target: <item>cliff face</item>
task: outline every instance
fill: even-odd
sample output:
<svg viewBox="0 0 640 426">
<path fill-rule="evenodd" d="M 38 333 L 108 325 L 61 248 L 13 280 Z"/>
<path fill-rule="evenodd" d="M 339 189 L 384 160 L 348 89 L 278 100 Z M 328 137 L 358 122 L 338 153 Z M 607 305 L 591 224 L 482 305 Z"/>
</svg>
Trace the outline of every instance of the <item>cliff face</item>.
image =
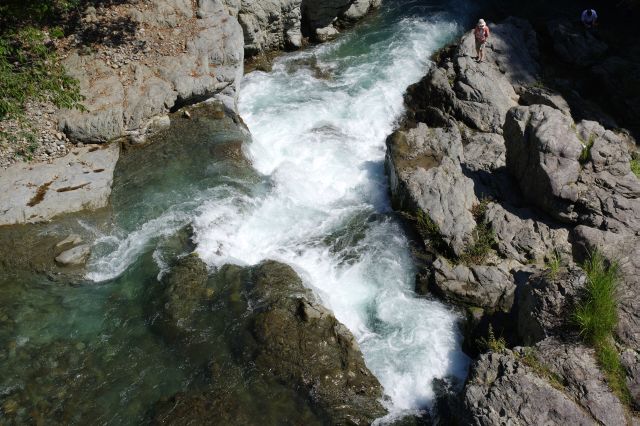
<svg viewBox="0 0 640 426">
<path fill-rule="evenodd" d="M 517 424 L 626 424 L 632 421 L 624 404 L 640 407 L 638 364 L 640 341 L 638 264 L 640 241 L 640 180 L 630 169 L 631 154 L 637 149 L 634 139 L 623 131 L 608 129 L 596 121 L 580 120 L 574 115 L 586 101 L 581 98 L 568 101 L 559 93 L 541 84 L 544 72 L 542 55 L 561 55 L 557 50 L 542 53 L 533 27 L 524 20 L 511 18 L 493 26 L 484 62 L 477 62 L 472 33 L 466 34 L 456 46 L 445 49 L 423 80 L 408 89 L 406 100 L 409 111 L 406 126 L 388 138 L 387 164 L 394 207 L 415 218 L 415 227 L 434 259 L 421 274 L 430 290 L 468 311 L 468 349 L 475 350 L 473 341 L 485 338 L 491 324 L 489 352 L 476 359 L 460 400 L 462 410 L 447 409 L 463 416 L 458 421 L 491 426 L 512 420 Z M 598 354 L 579 337 L 573 314 L 589 285 L 584 272 L 576 265 L 596 249 L 620 265 L 617 302 L 616 354 L 628 394 L 611 392 L 611 377 Z M 598 51 L 583 54 L 589 61 Z"/>
<path fill-rule="evenodd" d="M 154 0 L 150 2 L 105 7 L 99 10 L 89 7 L 83 18 L 85 27 L 95 31 L 102 27 L 118 27 L 123 19 L 130 28 L 129 32 L 112 40 L 105 36 L 95 48 L 87 48 L 81 35 L 76 36 L 78 48 L 71 49 L 65 61 L 69 73 L 80 81 L 86 111 L 59 111 L 59 128 L 74 142 L 100 143 L 124 136 L 135 142 L 143 142 L 146 136 L 168 123 L 166 113 L 183 105 L 217 96 L 233 111 L 242 72 L 245 53 L 249 56 L 273 50 L 302 47 L 304 21 L 313 38 L 323 41 L 338 33 L 333 24 L 337 19 L 354 20 L 365 15 L 371 8 L 379 6 L 380 1 L 341 1 L 306 2 L 299 0 L 242 1 L 236 0 L 200 0 L 196 3 L 186 0 Z"/>
</svg>

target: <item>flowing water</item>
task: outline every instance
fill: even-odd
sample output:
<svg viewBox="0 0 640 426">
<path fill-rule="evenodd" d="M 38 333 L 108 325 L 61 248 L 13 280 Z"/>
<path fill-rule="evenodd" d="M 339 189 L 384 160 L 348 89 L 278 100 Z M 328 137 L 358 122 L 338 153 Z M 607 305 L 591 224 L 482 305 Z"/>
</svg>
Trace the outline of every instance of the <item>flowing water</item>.
<svg viewBox="0 0 640 426">
<path fill-rule="evenodd" d="M 153 314 L 145 303 L 154 293 L 170 259 L 187 249 L 181 236 L 188 224 L 193 228 L 195 249 L 213 270 L 225 264 L 252 265 L 269 258 L 290 264 L 325 305 L 355 334 L 368 366 L 384 387 L 390 419 L 426 409 L 433 403 L 432 379 L 446 377 L 465 378 L 468 361 L 462 352 L 456 313 L 440 302 L 417 296 L 413 290 L 416 272 L 402 227 L 390 208 L 384 171 L 385 139 L 403 113 L 403 90 L 427 72 L 430 55 L 461 33 L 470 11 L 465 1 L 434 1 L 388 0 L 380 12 L 334 42 L 280 57 L 269 74 L 256 71 L 246 76 L 241 89 L 240 112 L 251 132 L 252 142 L 228 120 L 178 121 L 179 129 L 149 149 L 126 154 L 119 166 L 113 197 L 113 222 L 106 226 L 82 220 L 73 224 L 98 237 L 85 279 L 66 285 L 16 273 L 0 280 L 0 342 L 7 348 L 0 351 L 0 397 L 6 411 L 34 417 L 21 404 L 79 423 L 89 417 L 102 424 L 140 423 L 155 400 L 198 385 L 198 370 L 149 330 Z M 135 166 L 144 163 L 159 165 L 151 170 Z M 241 147 L 250 164 L 243 161 L 237 150 Z"/>
</svg>

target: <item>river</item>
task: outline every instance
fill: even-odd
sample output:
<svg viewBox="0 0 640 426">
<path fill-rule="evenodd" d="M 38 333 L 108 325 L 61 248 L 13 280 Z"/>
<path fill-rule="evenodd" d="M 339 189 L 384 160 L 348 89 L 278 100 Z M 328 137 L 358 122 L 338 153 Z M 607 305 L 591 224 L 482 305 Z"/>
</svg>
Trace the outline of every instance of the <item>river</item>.
<svg viewBox="0 0 640 426">
<path fill-rule="evenodd" d="M 149 151 L 140 150 L 124 155 L 115 178 L 112 221 L 106 227 L 88 219 L 69 219 L 97 238 L 85 278 L 66 283 L 52 283 L 41 277 L 16 272 L 0 279 L 0 362 L 0 397 L 24 418 L 42 412 L 54 420 L 80 424 L 91 418 L 96 424 L 130 424 L 142 422 L 154 401 L 200 383 L 197 368 L 159 340 L 150 327 L 154 317 L 146 303 L 158 288 L 157 283 L 182 243 L 175 235 L 191 225 L 197 254 L 214 270 L 225 264 L 252 265 L 269 258 L 290 264 L 317 296 L 357 337 L 367 365 L 384 387 L 389 420 L 429 408 L 434 398 L 432 379 L 450 377 L 464 380 L 469 362 L 462 351 L 457 313 L 441 302 L 414 294 L 416 270 L 402 225 L 391 209 L 384 167 L 385 141 L 403 113 L 403 91 L 427 72 L 430 55 L 462 33 L 472 12 L 466 1 L 387 0 L 380 11 L 333 42 L 278 57 L 271 72 L 254 71 L 244 77 L 238 106 L 252 136 L 204 120 L 195 132 L 184 119 L 179 130 Z M 240 146 L 249 164 L 228 153 Z M 219 160 L 211 161 L 211 152 L 222 153 Z M 136 167 L 143 163 L 158 165 L 152 169 Z"/>
</svg>

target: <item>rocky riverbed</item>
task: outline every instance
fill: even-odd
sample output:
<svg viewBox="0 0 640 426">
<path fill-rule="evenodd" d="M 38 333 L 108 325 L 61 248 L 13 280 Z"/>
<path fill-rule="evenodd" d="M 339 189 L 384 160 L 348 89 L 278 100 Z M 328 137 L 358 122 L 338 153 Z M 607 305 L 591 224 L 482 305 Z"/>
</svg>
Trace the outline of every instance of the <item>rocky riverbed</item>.
<svg viewBox="0 0 640 426">
<path fill-rule="evenodd" d="M 598 91 L 583 91 L 585 83 L 633 69 L 631 55 L 615 56 L 616 47 L 560 18 L 544 25 L 511 16 L 493 24 L 485 62 L 476 62 L 473 37 L 463 31 L 480 10 L 464 2 L 389 1 L 354 30 L 346 29 L 382 5 L 377 0 L 330 0 L 324 1 L 144 0 L 101 4 L 83 11 L 80 32 L 58 42 L 70 74 L 80 80 L 86 111 L 53 110 L 49 104 L 28 106 L 27 113 L 44 142 L 32 164 L 12 163 L 13 150 L 3 145 L 0 179 L 0 270 L 0 423 L 203 424 L 640 424 L 640 181 L 630 165 L 638 153 L 634 127 L 636 97 L 601 101 Z M 572 316 L 590 282 L 582 263 L 596 250 L 619 266 L 614 349 L 626 391 L 614 387 L 596 351 L 581 335 Z M 265 60 L 274 62 L 266 67 L 243 78 L 244 59 Z M 567 72 L 581 69 L 586 78 L 567 82 Z M 118 32 L 99 31 L 118 24 Z"/>
</svg>

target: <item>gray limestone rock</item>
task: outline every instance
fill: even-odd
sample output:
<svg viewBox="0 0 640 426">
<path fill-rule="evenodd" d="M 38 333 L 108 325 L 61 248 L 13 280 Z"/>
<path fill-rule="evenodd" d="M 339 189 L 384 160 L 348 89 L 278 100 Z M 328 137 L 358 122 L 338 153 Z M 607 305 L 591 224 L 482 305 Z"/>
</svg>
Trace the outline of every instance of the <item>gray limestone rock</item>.
<svg viewBox="0 0 640 426">
<path fill-rule="evenodd" d="M 531 209 L 512 207 L 508 210 L 498 203 L 490 203 L 487 207 L 485 218 L 486 222 L 490 225 L 495 237 L 498 252 L 504 257 L 516 260 L 524 264 L 533 261 L 540 263 L 550 256 L 557 254 L 567 259 L 571 257 L 571 247 L 568 241 L 569 233 L 567 229 L 549 224 L 539 218 Z"/>
<path fill-rule="evenodd" d="M 603 128 L 595 122 L 583 121 L 576 126 L 570 118 L 559 111 L 544 105 L 535 105 L 530 107 L 516 107 L 509 112 L 505 126 L 506 157 L 508 169 L 517 180 L 526 198 L 555 218 L 565 222 L 586 224 L 620 233 L 635 233 L 640 231 L 640 180 L 631 172 L 628 148 L 624 138 Z"/>
<path fill-rule="evenodd" d="M 562 343 L 556 339 L 547 339 L 536 346 L 535 353 L 540 363 L 558 378 L 566 393 L 568 394 L 590 414 L 598 423 L 606 425 L 620 425 L 627 424 L 627 415 L 625 407 L 612 392 L 607 383 L 604 375 L 599 369 L 595 357 L 594 350 L 581 344 Z"/>
<path fill-rule="evenodd" d="M 268 51 L 294 47 L 299 48 L 302 44 L 301 19 L 301 6 L 302 0 L 281 0 L 259 1 L 243 0 L 237 17 L 244 31 L 245 47 L 245 55 L 251 56 Z"/>
<path fill-rule="evenodd" d="M 569 116 L 571 115 L 571 108 L 565 99 L 559 94 L 549 89 L 538 87 L 524 87 L 521 91 L 519 101 L 521 105 L 529 106 L 538 104 L 546 105 L 559 110 Z"/>
<path fill-rule="evenodd" d="M 82 242 L 82 238 L 80 235 L 76 234 L 71 234 L 59 242 L 54 246 L 57 248 L 61 248 L 67 246 L 72 245 L 74 246 L 79 244 Z"/>
<path fill-rule="evenodd" d="M 32 223 L 46 221 L 60 214 L 101 208 L 107 206 L 111 190 L 114 169 L 118 159 L 120 150 L 118 144 L 111 144 L 100 147 L 90 146 L 72 149 L 68 155 L 54 160 L 48 164 L 40 164 L 36 167 L 21 162 L 10 167 L 0 175 L 0 225 L 6 225 L 22 223 Z"/>
<path fill-rule="evenodd" d="M 520 286 L 517 291 L 518 321 L 518 334 L 521 341 L 524 345 L 532 345 L 552 336 L 570 335 L 571 324 L 570 319 L 587 280 L 585 273 L 579 268 L 573 266 L 568 268 L 563 268 L 555 273 L 548 271 L 541 272 L 532 276 L 527 283 Z"/>
<path fill-rule="evenodd" d="M 525 196 L 555 218 L 566 221 L 576 221 L 578 216 L 575 205 L 579 197 L 578 182 L 582 168 L 578 160 L 582 152 L 583 146 L 576 132 L 572 130 L 573 124 L 571 118 L 552 108 L 545 105 L 535 105 L 530 107 L 518 107 L 511 110 L 507 117 L 504 133 L 507 150 L 506 158 L 507 168 L 517 180 Z"/>
<path fill-rule="evenodd" d="M 122 77 L 121 70 L 108 64 L 96 52 L 85 55 L 73 53 L 63 62 L 68 73 L 79 81 L 86 111 L 72 110 L 59 110 L 59 127 L 73 142 L 105 142 L 126 135 L 138 141 L 143 141 L 147 134 L 157 130 L 155 118 L 164 115 L 179 102 L 186 103 L 204 100 L 223 92 L 234 94 L 243 72 L 243 31 L 237 20 L 231 17 L 219 2 L 202 0 L 197 9 L 198 19 L 192 23 L 196 35 L 185 43 L 184 49 L 167 56 L 159 56 L 157 64 L 146 64 L 142 62 L 127 65 L 127 69 L 133 76 L 133 81 L 127 81 Z M 133 19 L 159 30 L 184 24 L 195 15 L 191 0 L 163 0 L 152 3 L 156 9 L 154 13 L 131 13 Z"/>
<path fill-rule="evenodd" d="M 388 150 L 386 164 L 390 177 L 392 198 L 395 206 L 411 214 L 415 214 L 420 211 L 424 212 L 437 227 L 439 233 L 443 240 L 456 255 L 461 255 L 467 246 L 472 243 L 472 234 L 476 226 L 471 210 L 478 202 L 473 190 L 473 182 L 464 175 L 459 162 L 462 158 L 462 145 L 460 133 L 456 127 L 431 129 L 420 123 L 417 128 L 406 131 L 398 131 L 387 139 Z"/>
<path fill-rule="evenodd" d="M 498 310 L 509 311 L 514 301 L 515 285 L 511 270 L 522 266 L 513 261 L 501 261 L 496 265 L 476 265 L 468 266 L 461 264 L 453 265 L 443 257 L 438 257 L 433 263 L 432 267 L 433 275 L 433 283 L 438 293 L 450 301 L 483 308 L 492 311 Z"/>
<path fill-rule="evenodd" d="M 408 90 L 407 103 L 419 109 L 434 107 L 456 118 L 472 128 L 485 132 L 501 134 L 507 111 L 518 104 L 518 92 L 522 86 L 530 86 L 539 79 L 538 51 L 536 35 L 530 25 L 525 21 L 510 17 L 502 23 L 492 27 L 492 35 L 487 44 L 485 61 L 479 64 L 475 59 L 475 40 L 471 32 L 464 35 L 457 48 L 448 54 L 440 66 L 432 68 L 424 79 Z"/>
<path fill-rule="evenodd" d="M 463 395 L 466 410 L 473 423 L 480 426 L 494 426 L 507 424 L 536 426 L 550 424 L 592 425 L 596 422 L 585 410 L 561 389 L 554 387 L 546 378 L 542 377 L 522 361 L 519 353 L 507 350 L 500 353 L 492 352 L 482 355 L 473 365 Z"/>
<path fill-rule="evenodd" d="M 464 164 L 466 168 L 474 172 L 483 172 L 490 173 L 502 168 L 505 166 L 505 160 L 506 148 L 504 143 L 504 139 L 501 135 L 493 133 L 484 133 L 478 132 L 471 135 L 464 147 Z"/>
</svg>

